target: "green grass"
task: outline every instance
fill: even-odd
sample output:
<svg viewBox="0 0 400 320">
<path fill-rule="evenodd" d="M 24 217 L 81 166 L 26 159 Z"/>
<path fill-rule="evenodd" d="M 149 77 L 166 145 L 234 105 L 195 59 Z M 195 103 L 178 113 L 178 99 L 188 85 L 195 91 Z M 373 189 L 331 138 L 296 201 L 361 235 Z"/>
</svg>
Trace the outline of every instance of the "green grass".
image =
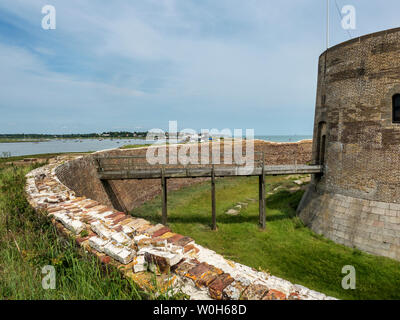
<svg viewBox="0 0 400 320">
<path fill-rule="evenodd" d="M 400 263 L 391 259 L 373 256 L 351 248 L 336 244 L 314 233 L 303 225 L 299 218 L 295 216 L 295 210 L 303 194 L 301 190 L 291 193 L 285 190 L 277 191 L 267 197 L 267 231 L 260 230 L 258 226 L 258 197 L 258 182 L 256 178 L 226 178 L 217 180 L 217 217 L 218 231 L 214 232 L 210 229 L 211 219 L 211 199 L 209 182 L 195 185 L 168 194 L 168 207 L 169 225 L 173 231 L 192 237 L 197 243 L 216 251 L 228 258 L 257 269 L 267 271 L 274 275 L 341 299 L 400 299 Z M 144 204 L 134 211 L 134 215 L 146 218 L 154 222 L 159 222 L 161 214 L 160 197 Z M 342 279 L 345 275 L 340 273 L 344 265 L 353 265 L 356 269 L 357 277 L 356 290 L 344 290 L 341 286 Z M 267 193 L 280 185 L 286 188 L 295 186 L 293 182 L 282 177 L 267 177 Z M 229 216 L 224 213 L 235 206 L 239 202 L 249 202 L 248 207 L 241 210 L 241 214 L 237 216 Z"/>
<path fill-rule="evenodd" d="M 85 252 L 74 244 L 73 240 L 64 239 L 57 236 L 56 230 L 47 217 L 34 211 L 29 205 L 24 194 L 25 174 L 34 168 L 33 166 L 18 167 L 7 166 L 0 169 L 0 299 L 102 299 L 167 299 L 166 293 L 157 297 L 155 293 L 146 293 L 141 291 L 130 281 L 122 277 L 121 273 L 113 267 L 103 267 L 94 256 Z M 56 273 L 56 290 L 46 290 L 42 288 L 42 268 L 47 265 L 55 266 Z M 177 296 L 173 296 L 169 299 L 179 298 Z"/>
<path fill-rule="evenodd" d="M 0 164 L 12 162 L 16 161 L 20 161 L 26 159 L 32 158 L 43 159 L 48 159 L 63 155 L 73 155 L 86 154 L 93 153 L 93 151 L 90 151 L 86 152 L 80 152 L 60 153 L 51 153 L 43 154 L 27 155 L 21 156 L 1 157 L 0 155 Z"/>
</svg>

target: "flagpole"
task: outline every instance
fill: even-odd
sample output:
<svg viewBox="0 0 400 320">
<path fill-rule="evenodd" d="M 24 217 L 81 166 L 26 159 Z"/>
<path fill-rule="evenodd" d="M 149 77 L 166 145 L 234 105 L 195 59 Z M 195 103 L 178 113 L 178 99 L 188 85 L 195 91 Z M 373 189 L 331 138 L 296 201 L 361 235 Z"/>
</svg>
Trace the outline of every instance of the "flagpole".
<svg viewBox="0 0 400 320">
<path fill-rule="evenodd" d="M 331 1 L 327 0 L 327 11 L 326 9 L 327 18 L 326 35 L 326 49 L 330 48 L 329 47 L 330 37 L 330 21 L 329 10 L 330 2 Z"/>
<path fill-rule="evenodd" d="M 331 1 L 327 0 L 326 16 L 327 20 L 326 29 L 326 51 L 324 57 L 325 62 L 324 65 L 324 87 L 325 85 L 326 77 L 327 59 L 327 55 L 329 47 L 330 25 L 329 12 L 329 8 L 330 2 Z"/>
</svg>

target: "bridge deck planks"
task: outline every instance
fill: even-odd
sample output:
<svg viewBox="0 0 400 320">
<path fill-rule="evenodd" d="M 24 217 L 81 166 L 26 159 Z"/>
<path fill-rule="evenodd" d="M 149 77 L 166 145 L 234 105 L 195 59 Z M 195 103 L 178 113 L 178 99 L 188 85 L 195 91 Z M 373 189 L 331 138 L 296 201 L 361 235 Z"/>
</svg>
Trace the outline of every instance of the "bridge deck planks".
<svg viewBox="0 0 400 320">
<path fill-rule="evenodd" d="M 212 167 L 206 167 L 202 168 L 150 168 L 126 170 L 108 170 L 102 171 L 101 167 L 97 174 L 101 180 L 114 180 L 137 179 L 155 179 L 164 177 L 165 178 L 187 178 L 210 177 L 212 176 Z M 264 166 L 264 175 L 278 175 L 301 174 L 315 174 L 322 173 L 322 166 L 316 165 L 274 165 L 272 166 Z M 249 176 L 259 176 L 263 174 L 262 167 L 248 168 L 236 166 L 231 167 L 215 167 L 214 172 L 215 177 Z M 162 172 L 164 169 L 164 176 Z"/>
</svg>

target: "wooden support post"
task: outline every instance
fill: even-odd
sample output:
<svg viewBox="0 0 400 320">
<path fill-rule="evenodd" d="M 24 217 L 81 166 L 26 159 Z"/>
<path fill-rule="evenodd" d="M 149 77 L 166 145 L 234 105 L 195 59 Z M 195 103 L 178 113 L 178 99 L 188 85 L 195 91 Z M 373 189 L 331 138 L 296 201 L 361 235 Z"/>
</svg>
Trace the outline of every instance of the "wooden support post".
<svg viewBox="0 0 400 320">
<path fill-rule="evenodd" d="M 259 176 L 258 186 L 258 192 L 259 198 L 258 196 L 259 204 L 259 226 L 263 225 L 262 224 L 262 201 L 263 203 L 262 194 L 262 176 Z"/>
<path fill-rule="evenodd" d="M 215 174 L 214 165 L 212 166 L 211 181 L 211 189 L 212 207 L 212 230 L 214 230 L 214 232 L 217 228 L 216 221 L 216 203 L 215 184 Z"/>
<path fill-rule="evenodd" d="M 167 225 L 167 180 L 165 177 L 165 171 L 163 167 L 162 172 L 161 184 L 162 190 L 162 224 Z"/>
<path fill-rule="evenodd" d="M 263 175 L 259 176 L 259 220 L 261 228 L 264 229 L 266 228 L 266 205 L 265 200 L 266 202 L 265 195 L 265 177 L 266 176 Z"/>
<path fill-rule="evenodd" d="M 264 172 L 265 165 L 264 154 L 263 152 L 262 167 L 262 173 L 259 177 L 259 223 L 261 228 L 264 229 L 266 228 L 266 205 L 265 200 L 266 202 L 265 195 L 265 170 Z"/>
</svg>

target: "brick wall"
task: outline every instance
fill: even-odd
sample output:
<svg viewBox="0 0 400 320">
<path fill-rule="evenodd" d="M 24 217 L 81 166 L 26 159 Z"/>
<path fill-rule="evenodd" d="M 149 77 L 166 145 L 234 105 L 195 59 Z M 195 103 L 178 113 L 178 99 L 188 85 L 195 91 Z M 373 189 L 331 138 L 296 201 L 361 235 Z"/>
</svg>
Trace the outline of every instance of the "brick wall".
<svg viewBox="0 0 400 320">
<path fill-rule="evenodd" d="M 94 155 L 90 155 L 70 161 L 58 167 L 56 173 L 61 182 L 73 190 L 79 195 L 83 195 L 107 205 L 112 205 L 101 183 L 98 178 L 94 161 L 94 156 L 121 155 L 145 155 L 147 148 L 140 149 L 122 150 L 114 150 L 99 152 Z M 304 164 L 311 161 L 311 141 L 304 141 L 297 143 L 270 143 L 259 141 L 255 141 L 255 148 L 256 152 L 265 151 L 266 164 L 292 164 L 296 162 L 299 164 Z M 137 180 L 111 181 L 112 186 L 115 190 L 119 200 L 129 211 L 137 207 L 161 193 L 160 179 L 156 180 Z M 184 186 L 204 181 L 204 177 L 194 179 L 168 179 L 168 190 L 176 190 Z"/>
</svg>

